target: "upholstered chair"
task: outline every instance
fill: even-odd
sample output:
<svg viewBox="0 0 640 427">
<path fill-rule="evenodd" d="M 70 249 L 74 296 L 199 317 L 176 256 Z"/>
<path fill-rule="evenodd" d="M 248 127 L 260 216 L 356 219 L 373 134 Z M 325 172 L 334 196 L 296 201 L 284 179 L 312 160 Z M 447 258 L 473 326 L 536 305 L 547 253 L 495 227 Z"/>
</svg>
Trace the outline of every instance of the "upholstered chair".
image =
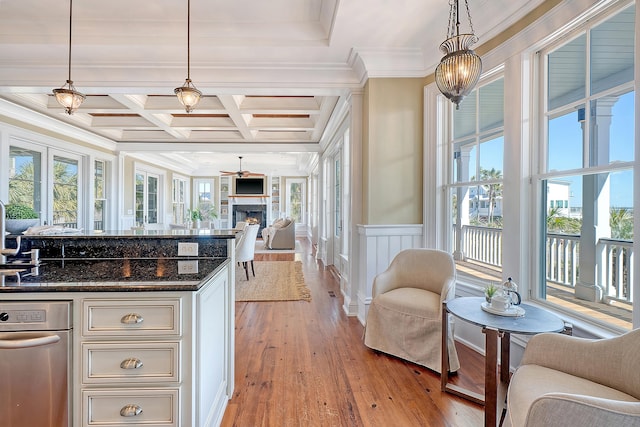
<svg viewBox="0 0 640 427">
<path fill-rule="evenodd" d="M 610 426 L 623 427 L 640 426 L 640 335 L 640 328 L 614 338 L 593 340 L 558 334 L 546 333 L 533 336 L 527 344 L 520 365 L 511 378 L 507 398 L 507 414 L 503 426 L 522 427 L 583 427 Z"/>
<path fill-rule="evenodd" d="M 241 236 L 240 235 L 236 243 L 236 261 L 242 264 L 245 271 L 247 280 L 249 280 L 248 264 L 251 264 L 252 275 L 255 277 L 254 265 L 253 261 L 254 261 L 255 246 L 259 227 L 259 224 L 252 224 L 245 226 Z"/>
<path fill-rule="evenodd" d="M 398 253 L 385 271 L 376 276 L 373 283 L 372 298 L 366 321 L 364 342 L 367 347 L 419 364 L 437 372 L 441 371 L 442 308 L 443 302 L 454 297 L 455 291 L 456 270 L 454 260 L 448 252 L 432 249 L 407 249 Z M 457 371 L 460 367 L 452 332 L 447 341 L 450 372 Z"/>
<path fill-rule="evenodd" d="M 275 221 L 271 226 L 265 227 L 262 231 L 262 237 L 266 248 L 271 249 L 295 249 L 295 221 L 290 218 L 282 218 Z"/>
</svg>

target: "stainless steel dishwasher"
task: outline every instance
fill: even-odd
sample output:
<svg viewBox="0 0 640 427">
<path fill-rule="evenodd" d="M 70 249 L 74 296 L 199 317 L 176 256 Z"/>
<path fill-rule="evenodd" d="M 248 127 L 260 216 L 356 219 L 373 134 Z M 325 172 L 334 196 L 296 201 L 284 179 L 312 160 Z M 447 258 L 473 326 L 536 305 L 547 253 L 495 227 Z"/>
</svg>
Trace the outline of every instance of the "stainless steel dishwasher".
<svg viewBox="0 0 640 427">
<path fill-rule="evenodd" d="M 0 418 L 2 427 L 70 427 L 71 355 L 72 329 L 71 314 L 71 302 L 61 301 L 0 301 Z"/>
</svg>

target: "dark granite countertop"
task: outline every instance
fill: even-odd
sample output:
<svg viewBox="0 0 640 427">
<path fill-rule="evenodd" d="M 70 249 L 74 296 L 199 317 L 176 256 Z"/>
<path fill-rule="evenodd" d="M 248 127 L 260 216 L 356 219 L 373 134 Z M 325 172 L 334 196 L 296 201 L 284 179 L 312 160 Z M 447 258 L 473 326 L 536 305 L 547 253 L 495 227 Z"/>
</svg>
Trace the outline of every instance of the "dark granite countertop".
<svg viewBox="0 0 640 427">
<path fill-rule="evenodd" d="M 0 293 L 31 292 L 77 292 L 96 291 L 100 292 L 127 291 L 197 291 L 216 272 L 230 262 L 227 258 L 198 258 L 183 257 L 179 258 L 147 258 L 59 259 L 45 259 L 36 267 L 16 265 L 0 270 Z"/>
<path fill-rule="evenodd" d="M 189 229 L 159 230 L 125 230 L 103 231 L 85 231 L 69 233 L 47 234 L 30 234 L 22 235 L 22 238 L 70 239 L 76 239 L 89 238 L 93 239 L 100 238 L 139 238 L 144 237 L 161 238 L 192 237 L 199 237 L 205 239 L 209 238 L 218 239 L 230 239 L 234 238 L 239 230 L 229 229 L 216 229 L 212 230 L 206 229 Z"/>
</svg>

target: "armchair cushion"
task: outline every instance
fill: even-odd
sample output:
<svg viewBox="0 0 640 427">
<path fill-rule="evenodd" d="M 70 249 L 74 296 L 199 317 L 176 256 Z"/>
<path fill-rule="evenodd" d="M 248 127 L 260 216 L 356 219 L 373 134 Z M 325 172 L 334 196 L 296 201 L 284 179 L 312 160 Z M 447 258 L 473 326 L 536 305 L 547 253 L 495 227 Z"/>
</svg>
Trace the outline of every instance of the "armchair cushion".
<svg viewBox="0 0 640 427">
<path fill-rule="evenodd" d="M 560 393 L 549 393 L 534 401 L 529 412 L 527 427 L 560 427 L 573 426 L 588 427 L 605 426 L 628 427 L 637 426 L 640 413 L 640 404 L 631 402 L 615 401 L 607 399 L 601 399 L 588 396 Z"/>
<path fill-rule="evenodd" d="M 540 334 L 531 338 L 525 350 L 521 364 L 512 377 L 508 392 L 507 401 L 508 413 L 504 424 L 515 427 L 526 426 L 558 425 L 582 427 L 612 425 L 640 425 L 640 359 L 636 356 L 640 350 L 640 329 L 611 339 L 589 340 L 558 334 Z M 546 424 L 542 421 L 554 418 L 550 414 L 556 414 L 554 423 Z M 592 414 L 591 418 L 585 418 L 585 412 Z"/>
</svg>

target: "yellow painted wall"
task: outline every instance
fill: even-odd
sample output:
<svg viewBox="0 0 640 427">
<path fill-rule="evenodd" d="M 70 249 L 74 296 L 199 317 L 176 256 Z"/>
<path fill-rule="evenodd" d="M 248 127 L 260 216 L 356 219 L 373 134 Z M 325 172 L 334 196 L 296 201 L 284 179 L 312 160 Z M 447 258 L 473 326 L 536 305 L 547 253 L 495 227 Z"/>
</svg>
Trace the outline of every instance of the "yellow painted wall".
<svg viewBox="0 0 640 427">
<path fill-rule="evenodd" d="M 363 148 L 363 223 L 368 225 L 387 224 L 422 224 L 423 186 L 423 78 L 381 78 L 368 80 L 364 93 Z"/>
</svg>

